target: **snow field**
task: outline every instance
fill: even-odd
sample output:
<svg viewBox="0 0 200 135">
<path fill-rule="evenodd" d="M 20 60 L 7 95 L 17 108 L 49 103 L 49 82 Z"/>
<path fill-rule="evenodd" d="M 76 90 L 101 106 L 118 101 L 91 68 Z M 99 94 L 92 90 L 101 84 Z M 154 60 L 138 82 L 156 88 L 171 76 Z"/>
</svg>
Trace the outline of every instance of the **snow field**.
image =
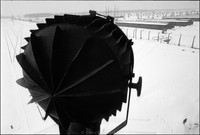
<svg viewBox="0 0 200 135">
<path fill-rule="evenodd" d="M 150 109 L 143 112 L 152 112 L 161 123 L 154 126 L 158 127 L 163 124 L 164 124 L 166 128 L 164 131 L 162 128 L 158 128 L 157 133 L 185 133 L 183 130 L 183 125 L 182 123 L 184 118 L 191 117 L 195 120 L 196 123 L 200 123 L 198 118 L 199 114 L 199 52 L 193 53 L 190 51 L 185 52 L 177 46 L 173 46 L 142 41 L 135 41 L 135 46 L 133 49 L 135 53 L 135 72 L 142 76 L 143 76 L 143 92 L 144 100 L 142 96 L 141 98 L 142 102 L 146 102 L 145 107 L 150 107 Z M 148 51 L 144 51 L 148 49 Z"/>
<path fill-rule="evenodd" d="M 145 38 L 140 39 L 140 29 L 137 29 L 137 39 L 133 37 L 132 28 L 122 28 L 124 32 L 128 31 L 128 35 L 134 42 L 133 48 L 134 54 L 134 71 L 136 74 L 136 79 L 132 80 L 137 83 L 137 77 L 142 75 L 143 79 L 142 93 L 140 97 L 136 97 L 136 90 L 132 89 L 131 103 L 130 106 L 128 125 L 117 133 L 126 134 L 131 133 L 140 134 L 151 133 L 155 134 L 164 133 L 179 133 L 183 134 L 194 133 L 199 133 L 199 50 L 186 47 L 161 43 L 154 40 L 143 39 Z M 6 19 L 2 21 L 1 38 L 1 74 L 2 72 L 1 81 L 1 119 L 1 132 L 4 133 L 14 134 L 19 133 L 31 133 L 54 134 L 58 133 L 58 126 L 49 118 L 45 121 L 42 120 L 36 104 L 27 104 L 31 99 L 29 91 L 16 84 L 16 80 L 22 77 L 21 69 L 14 56 L 21 51 L 19 47 L 28 43 L 22 38 L 30 36 L 29 30 L 38 28 L 34 23 L 18 21 L 13 22 Z M 126 110 L 126 104 L 123 104 L 122 111 L 117 113 L 116 117 L 111 116 L 109 122 L 102 120 L 101 133 L 105 134 L 125 120 Z M 187 33 L 191 37 L 196 34 L 195 45 L 200 46 L 196 42 L 198 36 L 199 25 L 192 26 L 192 28 L 183 27 L 173 29 L 173 33 L 178 33 L 181 31 L 183 35 Z M 160 31 L 152 30 L 150 39 L 157 36 Z M 148 30 L 144 30 L 142 35 L 148 38 Z M 183 125 L 183 120 L 187 118 L 187 122 Z"/>
<path fill-rule="evenodd" d="M 140 75 L 143 77 L 142 96 L 138 98 L 134 89 L 132 94 L 131 101 L 130 113 L 128 125 L 118 132 L 122 134 L 135 133 L 146 134 L 178 133 L 182 134 L 187 133 L 199 133 L 199 126 L 194 126 L 195 123 L 199 124 L 199 58 L 199 52 L 192 53 L 192 50 L 186 51 L 182 51 L 181 47 L 162 44 L 154 41 L 136 40 L 133 39 L 134 43 L 133 48 L 135 59 L 135 66 L 134 71 L 137 77 Z M 184 126 L 183 121 L 186 118 L 188 118 L 188 125 Z M 121 120 L 121 115 L 114 118 L 117 119 Z"/>
<path fill-rule="evenodd" d="M 22 133 L 27 134 L 32 133 L 36 133 L 55 124 L 49 117 L 46 121 L 42 120 L 37 107 L 35 104 L 31 104 L 27 105 L 27 104 L 31 99 L 30 94 L 27 89 L 25 89 L 17 84 L 16 85 L 16 80 L 22 77 L 22 70 L 16 60 L 15 55 L 21 51 L 20 46 L 24 46 L 27 42 L 23 38 L 30 35 L 29 30 L 37 27 L 34 23 L 30 23 L 18 21 L 14 21 L 14 23 L 9 20 L 2 20 L 1 39 L 1 66 L 2 64 L 1 71 L 2 74 L 1 79 L 1 107 L 1 133 L 15 134 L 18 133 L 18 134 Z"/>
</svg>

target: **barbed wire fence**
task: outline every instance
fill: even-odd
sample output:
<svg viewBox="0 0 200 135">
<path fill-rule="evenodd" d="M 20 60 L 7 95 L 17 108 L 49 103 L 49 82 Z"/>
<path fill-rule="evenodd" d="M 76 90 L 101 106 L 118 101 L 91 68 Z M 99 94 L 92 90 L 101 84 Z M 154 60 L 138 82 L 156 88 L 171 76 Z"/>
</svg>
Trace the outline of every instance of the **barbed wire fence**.
<svg viewBox="0 0 200 135">
<path fill-rule="evenodd" d="M 198 35 L 191 35 L 179 33 L 177 34 L 178 33 L 167 32 L 163 32 L 160 30 L 140 29 L 142 28 L 129 28 L 121 27 L 122 31 L 129 37 L 127 38 L 132 38 L 136 40 L 151 40 L 156 41 L 161 43 L 165 43 L 171 45 L 187 47 L 195 49 L 199 49 L 199 40 Z"/>
</svg>

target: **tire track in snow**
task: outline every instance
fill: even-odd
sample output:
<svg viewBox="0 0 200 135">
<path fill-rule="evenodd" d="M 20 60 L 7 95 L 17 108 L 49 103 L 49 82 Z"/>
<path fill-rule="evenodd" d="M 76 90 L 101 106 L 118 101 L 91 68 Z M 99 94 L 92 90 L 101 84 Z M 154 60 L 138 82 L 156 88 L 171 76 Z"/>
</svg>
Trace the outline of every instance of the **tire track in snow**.
<svg viewBox="0 0 200 135">
<path fill-rule="evenodd" d="M 9 55 L 11 63 L 12 63 L 12 59 L 11 52 L 9 48 L 8 41 L 6 34 L 5 29 L 3 28 L 5 40 L 6 40 L 6 44 Z"/>
<path fill-rule="evenodd" d="M 8 26 L 10 29 L 10 31 L 6 31 L 4 27 L 3 28 L 4 33 L 4 37 L 6 41 L 6 45 L 8 49 L 9 54 L 11 63 L 10 62 L 11 66 L 11 70 L 13 70 L 11 71 L 10 71 L 12 75 L 12 72 L 13 71 L 14 72 L 13 76 L 14 74 L 14 79 L 13 81 L 15 82 L 14 80 L 17 80 L 18 76 L 17 75 L 17 70 L 15 65 L 16 63 L 14 61 L 16 51 L 15 48 L 17 48 L 17 45 L 16 45 L 12 52 L 11 48 L 10 50 L 9 47 L 10 46 L 8 40 L 9 39 L 10 39 L 10 43 L 13 48 L 13 44 L 9 35 L 8 32 L 11 33 L 12 31 L 12 34 L 14 30 L 15 29 L 11 30 L 11 26 L 10 28 L 9 26 L 11 25 L 7 24 L 8 25 L 7 28 Z M 18 85 L 17 87 L 17 91 L 19 92 L 17 92 L 20 100 L 19 101 L 20 104 L 22 108 L 22 112 L 25 116 L 26 125 L 27 125 L 29 131 L 30 127 L 28 123 L 27 116 L 27 115 L 25 111 L 25 106 L 24 108 L 23 103 L 22 99 L 23 99 L 20 91 L 21 91 Z M 15 127 L 15 125 L 12 125 L 12 127 Z M 19 37 L 17 37 L 17 39 L 18 41 Z M 13 55 L 13 60 L 12 57 L 12 53 Z M 14 37 L 13 40 L 14 41 L 15 41 Z M 17 44 L 17 40 L 16 42 L 16 44 Z"/>
</svg>

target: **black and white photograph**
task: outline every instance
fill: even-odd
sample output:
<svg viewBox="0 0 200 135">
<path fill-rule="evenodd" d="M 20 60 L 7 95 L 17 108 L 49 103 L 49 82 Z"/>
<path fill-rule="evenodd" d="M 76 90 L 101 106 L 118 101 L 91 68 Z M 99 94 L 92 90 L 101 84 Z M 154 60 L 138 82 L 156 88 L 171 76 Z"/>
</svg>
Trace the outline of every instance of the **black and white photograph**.
<svg viewBox="0 0 200 135">
<path fill-rule="evenodd" d="M 149 0 L 143 1 L 112 1 L 82 1 L 30 0 L 1 0 L 1 94 L 1 134 L 25 134 L 92 135 L 149 134 L 199 134 L 199 23 L 200 19 L 199 8 L 199 0 L 169 1 Z"/>
</svg>

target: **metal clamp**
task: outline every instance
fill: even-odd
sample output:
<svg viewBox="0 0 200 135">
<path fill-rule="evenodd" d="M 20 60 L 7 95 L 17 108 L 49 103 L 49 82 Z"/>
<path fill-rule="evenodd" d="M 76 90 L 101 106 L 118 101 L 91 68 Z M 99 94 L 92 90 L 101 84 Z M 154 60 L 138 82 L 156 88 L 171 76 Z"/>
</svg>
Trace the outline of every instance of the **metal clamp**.
<svg viewBox="0 0 200 135">
<path fill-rule="evenodd" d="M 89 10 L 90 15 L 92 16 L 96 16 L 97 15 L 103 17 L 112 22 L 114 21 L 114 18 L 110 16 L 107 16 L 100 14 L 93 10 Z"/>
</svg>

